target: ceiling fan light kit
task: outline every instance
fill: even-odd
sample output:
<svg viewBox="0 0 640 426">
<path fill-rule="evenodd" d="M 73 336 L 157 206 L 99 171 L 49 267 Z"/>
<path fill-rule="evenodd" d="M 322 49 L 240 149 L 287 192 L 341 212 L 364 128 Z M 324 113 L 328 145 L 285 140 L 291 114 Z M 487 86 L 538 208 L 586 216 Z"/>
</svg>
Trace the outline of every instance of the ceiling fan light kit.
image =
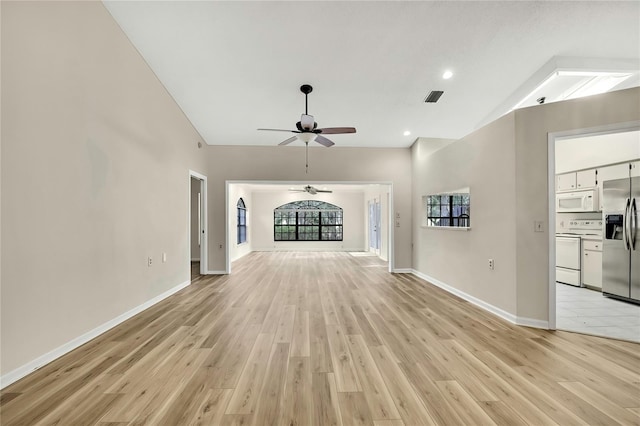
<svg viewBox="0 0 640 426">
<path fill-rule="evenodd" d="M 339 134 L 356 133 L 356 129 L 352 127 L 317 128 L 317 124 L 313 116 L 308 114 L 308 94 L 313 91 L 313 87 L 309 84 L 305 84 L 300 87 L 300 91 L 305 95 L 305 113 L 301 115 L 301 119 L 296 124 L 297 130 L 273 129 L 257 129 L 263 131 L 275 131 L 296 133 L 296 135 L 285 140 L 278 144 L 282 146 L 290 144 L 296 140 L 300 140 L 305 143 L 306 153 L 306 173 L 308 173 L 308 143 L 314 141 L 326 147 L 331 147 L 336 143 L 320 134 Z"/>
</svg>

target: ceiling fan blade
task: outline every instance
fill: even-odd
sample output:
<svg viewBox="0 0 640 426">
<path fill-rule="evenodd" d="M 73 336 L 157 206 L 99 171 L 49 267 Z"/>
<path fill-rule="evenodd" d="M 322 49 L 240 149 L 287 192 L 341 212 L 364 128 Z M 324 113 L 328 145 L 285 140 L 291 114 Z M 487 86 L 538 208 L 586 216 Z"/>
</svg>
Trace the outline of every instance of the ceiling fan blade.
<svg viewBox="0 0 640 426">
<path fill-rule="evenodd" d="M 334 191 L 328 190 L 316 190 L 316 192 L 321 193 L 331 193 Z"/>
<path fill-rule="evenodd" d="M 290 192 L 308 192 L 305 190 L 289 189 Z"/>
<path fill-rule="evenodd" d="M 317 135 L 314 141 L 326 147 L 330 147 L 334 145 L 334 142 L 320 135 Z"/>
<path fill-rule="evenodd" d="M 294 137 L 289 138 L 284 141 L 278 144 L 280 145 L 280 146 L 289 144 L 293 142 L 297 139 L 297 136 L 292 136 Z"/>
<path fill-rule="evenodd" d="M 277 129 L 270 129 L 260 128 L 256 130 L 263 131 L 270 131 L 287 132 L 300 133 L 299 131 L 295 130 Z"/>
<path fill-rule="evenodd" d="M 333 127 L 331 128 L 324 128 L 316 129 L 315 132 L 325 134 L 337 134 L 356 133 L 356 129 L 353 127 Z"/>
</svg>

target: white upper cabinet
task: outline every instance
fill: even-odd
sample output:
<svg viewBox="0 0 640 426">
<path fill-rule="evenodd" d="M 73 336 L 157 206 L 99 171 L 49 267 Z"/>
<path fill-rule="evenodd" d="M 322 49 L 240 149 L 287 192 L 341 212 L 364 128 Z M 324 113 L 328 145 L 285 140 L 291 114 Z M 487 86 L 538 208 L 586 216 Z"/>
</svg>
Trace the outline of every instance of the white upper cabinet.
<svg viewBox="0 0 640 426">
<path fill-rule="evenodd" d="M 576 184 L 578 190 L 583 189 L 591 189 L 597 187 L 598 178 L 598 174 L 597 169 L 591 169 L 589 170 L 580 171 L 576 173 Z"/>
<path fill-rule="evenodd" d="M 605 181 L 612 180 L 627 178 L 629 177 L 629 163 L 623 163 L 610 166 L 602 167 L 598 169 L 598 178 L 601 183 Z"/>
<path fill-rule="evenodd" d="M 600 210 L 602 210 L 604 201 L 603 190 L 603 182 L 611 180 L 622 179 L 636 176 L 640 176 L 640 159 L 632 162 L 618 164 L 610 166 L 602 167 L 598 169 L 599 191 L 599 198 Z"/>
<path fill-rule="evenodd" d="M 556 191 L 558 192 L 575 190 L 577 183 L 576 178 L 576 174 L 575 172 L 569 173 L 558 175 L 556 177 Z"/>
</svg>

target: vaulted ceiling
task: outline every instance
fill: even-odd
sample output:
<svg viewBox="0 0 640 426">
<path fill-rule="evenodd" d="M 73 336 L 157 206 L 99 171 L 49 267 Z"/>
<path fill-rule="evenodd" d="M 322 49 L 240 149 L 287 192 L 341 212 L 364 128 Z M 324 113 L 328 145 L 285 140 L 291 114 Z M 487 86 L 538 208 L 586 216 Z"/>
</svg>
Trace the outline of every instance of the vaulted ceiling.
<svg viewBox="0 0 640 426">
<path fill-rule="evenodd" d="M 286 133 L 260 132 L 256 128 L 293 129 L 304 110 L 304 97 L 298 88 L 308 82 L 315 89 L 309 96 L 309 111 L 321 127 L 356 126 L 357 134 L 330 136 L 337 146 L 382 147 L 408 147 L 418 137 L 459 138 L 474 130 L 553 57 L 618 58 L 638 62 L 640 55 L 640 2 L 515 1 L 327 2 L 244 2 L 203 1 L 199 2 L 105 1 L 105 6 L 205 140 L 209 145 L 275 145 L 292 135 Z M 423 102 L 431 90 L 445 91 L 438 103 Z M 454 74 L 449 80 L 441 78 L 446 69 Z M 625 85 L 638 85 L 637 78 Z"/>
</svg>

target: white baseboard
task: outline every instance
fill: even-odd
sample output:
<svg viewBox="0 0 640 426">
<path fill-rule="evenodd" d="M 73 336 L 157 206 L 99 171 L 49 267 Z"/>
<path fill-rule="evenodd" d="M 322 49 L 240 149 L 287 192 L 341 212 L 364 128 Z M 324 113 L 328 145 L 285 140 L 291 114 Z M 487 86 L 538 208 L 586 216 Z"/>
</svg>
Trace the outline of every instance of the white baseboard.
<svg viewBox="0 0 640 426">
<path fill-rule="evenodd" d="M 256 252 L 367 252 L 361 248 L 332 248 L 310 247 L 311 248 L 303 247 L 263 247 L 261 248 L 254 248 L 253 251 Z"/>
<path fill-rule="evenodd" d="M 546 330 L 550 329 L 549 326 L 549 322 L 547 321 L 539 320 L 530 318 L 522 317 L 517 317 L 516 322 L 517 325 L 525 326 L 533 328 L 546 329 Z"/>
<path fill-rule="evenodd" d="M 537 320 L 535 319 L 519 317 L 502 309 L 488 303 L 434 278 L 429 276 L 414 269 L 410 271 L 414 275 L 467 301 L 514 324 L 536 328 L 548 329 L 548 321 Z"/>
<path fill-rule="evenodd" d="M 218 270 L 216 271 L 207 271 L 207 275 L 226 275 L 227 273 L 226 271 L 222 270 Z"/>
<path fill-rule="evenodd" d="M 399 273 L 397 274 L 404 273 L 402 274 L 410 273 L 414 273 L 414 270 L 410 268 L 395 268 L 397 269 L 393 269 L 393 273 Z"/>
<path fill-rule="evenodd" d="M 0 377 L 0 390 L 38 369 L 71 351 L 86 343 L 125 321 L 188 286 L 191 281 L 186 281 L 178 285 L 109 321 L 83 334 L 51 351 L 44 354 L 22 366 L 7 373 Z"/>
</svg>

